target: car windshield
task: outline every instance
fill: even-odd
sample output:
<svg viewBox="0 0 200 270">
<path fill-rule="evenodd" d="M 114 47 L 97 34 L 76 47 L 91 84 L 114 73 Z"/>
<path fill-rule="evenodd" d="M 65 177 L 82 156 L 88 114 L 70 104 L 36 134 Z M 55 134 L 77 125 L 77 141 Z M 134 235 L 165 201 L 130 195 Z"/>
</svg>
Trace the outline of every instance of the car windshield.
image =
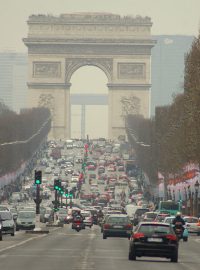
<svg viewBox="0 0 200 270">
<path fill-rule="evenodd" d="M 169 234 L 170 232 L 170 228 L 169 226 L 149 224 L 143 224 L 139 227 L 138 232 L 150 234 L 157 233 L 165 234 Z"/>
<path fill-rule="evenodd" d="M 136 214 L 139 216 L 140 216 L 149 211 L 149 209 L 137 209 L 135 213 Z"/>
<path fill-rule="evenodd" d="M 11 220 L 12 218 L 12 216 L 10 212 L 0 212 L 1 219 L 4 220 Z"/>
<path fill-rule="evenodd" d="M 32 211 L 28 212 L 19 212 L 18 217 L 19 218 L 35 218 L 35 214 L 36 216 L 35 212 L 30 212 Z"/>
</svg>

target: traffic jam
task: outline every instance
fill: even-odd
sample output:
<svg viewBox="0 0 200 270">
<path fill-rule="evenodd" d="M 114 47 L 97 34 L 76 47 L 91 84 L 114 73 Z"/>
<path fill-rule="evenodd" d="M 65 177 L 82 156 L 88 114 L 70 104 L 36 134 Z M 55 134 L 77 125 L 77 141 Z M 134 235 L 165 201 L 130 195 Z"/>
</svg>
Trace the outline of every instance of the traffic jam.
<svg viewBox="0 0 200 270">
<path fill-rule="evenodd" d="M 68 229 L 81 236 L 81 231 L 94 230 L 101 236 L 101 241 L 108 241 L 112 238 L 127 238 L 128 249 L 127 260 L 132 261 L 142 257 L 158 257 L 167 259 L 172 262 L 178 262 L 180 242 L 187 242 L 190 237 L 198 237 L 200 233 L 200 217 L 183 215 L 181 202 L 176 202 L 172 200 L 161 201 L 155 200 L 147 180 L 141 176 L 141 170 L 137 165 L 137 161 L 127 142 L 122 141 L 112 142 L 103 139 L 88 141 L 77 140 L 57 141 L 48 141 L 42 155 L 37 161 L 31 174 L 25 177 L 20 190 L 11 193 L 9 198 L 1 199 L 0 210 L 0 241 L 5 242 L 11 237 L 15 237 L 21 232 L 33 232 L 37 229 L 53 228 Z"/>
</svg>

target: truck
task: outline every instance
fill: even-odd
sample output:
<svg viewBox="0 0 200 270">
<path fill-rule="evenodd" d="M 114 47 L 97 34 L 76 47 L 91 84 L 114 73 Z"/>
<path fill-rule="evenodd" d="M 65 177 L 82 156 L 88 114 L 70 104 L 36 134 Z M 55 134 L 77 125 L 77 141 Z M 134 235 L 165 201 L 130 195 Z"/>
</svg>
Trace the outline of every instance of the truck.
<svg viewBox="0 0 200 270">
<path fill-rule="evenodd" d="M 136 163 L 136 160 L 134 159 L 128 159 L 126 160 L 125 161 L 125 171 L 128 176 L 136 176 L 136 173 L 138 173 L 138 167 Z"/>
<path fill-rule="evenodd" d="M 115 185 L 115 191 L 114 196 L 115 194 L 115 199 L 116 201 L 127 202 L 129 198 L 130 191 L 129 187 L 128 182 L 124 181 L 118 181 Z"/>
</svg>

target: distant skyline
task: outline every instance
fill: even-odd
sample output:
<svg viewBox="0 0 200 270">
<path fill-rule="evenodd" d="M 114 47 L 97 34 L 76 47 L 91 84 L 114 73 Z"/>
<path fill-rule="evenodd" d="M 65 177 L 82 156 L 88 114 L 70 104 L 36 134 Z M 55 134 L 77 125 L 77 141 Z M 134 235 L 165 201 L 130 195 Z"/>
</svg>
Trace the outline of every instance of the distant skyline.
<svg viewBox="0 0 200 270">
<path fill-rule="evenodd" d="M 163 35 L 167 34 L 174 35 L 192 35 L 197 36 L 199 31 L 200 15 L 200 0 L 118 0 L 20 0 L 16 1 L 10 0 L 0 0 L 0 47 L 0 51 L 11 50 L 18 52 L 26 52 L 27 49 L 23 43 L 22 39 L 26 37 L 28 32 L 27 21 L 29 16 L 33 14 L 51 14 L 57 16 L 64 13 L 83 12 L 106 12 L 118 14 L 122 16 L 126 15 L 130 15 L 134 16 L 138 15 L 151 17 L 153 23 L 152 30 L 152 35 Z"/>
</svg>

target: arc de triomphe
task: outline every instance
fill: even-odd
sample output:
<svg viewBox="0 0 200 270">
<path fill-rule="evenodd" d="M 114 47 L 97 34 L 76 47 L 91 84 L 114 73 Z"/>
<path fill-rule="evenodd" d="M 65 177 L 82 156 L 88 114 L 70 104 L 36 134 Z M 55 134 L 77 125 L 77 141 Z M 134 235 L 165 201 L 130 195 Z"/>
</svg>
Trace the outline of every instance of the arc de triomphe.
<svg viewBox="0 0 200 270">
<path fill-rule="evenodd" d="M 47 15 L 31 15 L 28 20 L 28 36 L 23 40 L 28 49 L 29 72 L 28 79 L 28 101 L 29 107 L 45 106 L 49 107 L 52 113 L 52 128 L 50 137 L 65 139 L 70 137 L 70 80 L 73 73 L 79 68 L 86 65 L 90 65 L 98 67 L 105 73 L 108 79 L 109 105 L 109 138 L 113 139 L 125 133 L 124 114 L 131 113 L 141 114 L 149 118 L 150 104 L 151 70 L 151 49 L 155 43 L 151 37 L 151 27 L 152 25 L 150 17 L 133 17 L 129 16 L 123 17 L 119 15 L 104 13 L 75 13 L 73 14 L 63 14 L 58 17 Z"/>
</svg>

